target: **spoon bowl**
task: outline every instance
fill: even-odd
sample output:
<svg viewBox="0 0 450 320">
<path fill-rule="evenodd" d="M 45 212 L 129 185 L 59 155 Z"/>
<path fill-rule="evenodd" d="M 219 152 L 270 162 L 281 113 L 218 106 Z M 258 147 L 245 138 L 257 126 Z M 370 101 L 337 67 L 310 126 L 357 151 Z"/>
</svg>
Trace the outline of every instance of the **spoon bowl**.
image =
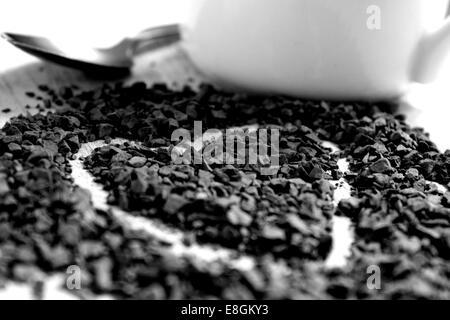
<svg viewBox="0 0 450 320">
<path fill-rule="evenodd" d="M 180 33 L 178 25 L 168 25 L 151 28 L 143 31 L 134 37 L 124 39 L 112 47 L 103 49 L 78 48 L 82 50 L 74 50 L 74 46 L 67 50 L 63 45 L 44 37 L 11 33 L 3 33 L 2 37 L 18 48 L 36 57 L 68 67 L 84 71 L 89 74 L 106 76 L 107 77 L 120 77 L 128 75 L 133 65 L 133 57 L 143 52 L 171 44 L 180 40 Z"/>
</svg>

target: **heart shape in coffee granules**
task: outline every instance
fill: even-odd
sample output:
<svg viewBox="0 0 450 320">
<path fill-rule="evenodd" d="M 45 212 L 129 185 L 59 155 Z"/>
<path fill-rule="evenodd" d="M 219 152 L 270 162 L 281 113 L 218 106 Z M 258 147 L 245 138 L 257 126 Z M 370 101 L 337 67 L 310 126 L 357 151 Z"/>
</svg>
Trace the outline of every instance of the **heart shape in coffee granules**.
<svg viewBox="0 0 450 320">
<path fill-rule="evenodd" d="M 45 87 L 49 97 L 47 104 L 61 105 L 54 114 L 15 117 L 1 130 L 0 141 L 0 213 L 0 246 L 2 255 L 0 278 L 42 282 L 43 273 L 67 270 L 67 266 L 76 265 L 83 271 L 81 295 L 84 291 L 113 294 L 118 297 L 149 298 L 335 298 L 447 297 L 450 291 L 445 270 L 450 252 L 450 194 L 430 181 L 449 184 L 450 152 L 440 153 L 422 130 L 410 128 L 401 116 L 390 115 L 388 105 L 341 104 L 319 103 L 283 97 L 258 97 L 222 92 L 206 85 L 196 92 L 188 88 L 177 93 L 160 84 L 148 89 L 142 82 L 129 87 L 106 85 L 98 90 L 82 92 L 66 88 L 60 95 Z M 223 129 L 257 124 L 260 128 L 279 131 L 279 169 L 274 176 L 261 175 L 261 163 L 253 165 L 227 165 L 215 163 L 173 164 L 171 133 L 180 128 L 192 132 L 195 121 L 201 121 L 204 129 Z M 241 270 L 224 263 L 202 263 L 191 256 L 176 256 L 161 239 L 123 226 L 115 215 L 93 206 L 88 193 L 74 185 L 71 175 L 71 159 L 83 143 L 103 139 L 107 142 L 116 137 L 136 141 L 141 144 L 109 145 L 96 149 L 83 163 L 109 193 L 108 202 L 133 215 L 162 222 L 182 232 L 185 247 L 196 243 L 224 247 L 251 257 L 255 262 L 253 269 Z M 337 213 L 352 217 L 355 229 L 355 244 L 346 268 L 335 270 L 324 269 L 323 262 L 331 247 L 331 223 L 334 210 L 332 181 L 342 178 L 337 163 L 339 155 L 324 147 L 321 141 L 333 141 L 351 164 L 345 179 L 354 187 L 353 197 L 339 202 Z M 378 291 L 367 285 L 368 268 L 374 266 L 382 270 L 383 287 Z M 281 266 L 290 272 L 279 272 Z"/>
</svg>

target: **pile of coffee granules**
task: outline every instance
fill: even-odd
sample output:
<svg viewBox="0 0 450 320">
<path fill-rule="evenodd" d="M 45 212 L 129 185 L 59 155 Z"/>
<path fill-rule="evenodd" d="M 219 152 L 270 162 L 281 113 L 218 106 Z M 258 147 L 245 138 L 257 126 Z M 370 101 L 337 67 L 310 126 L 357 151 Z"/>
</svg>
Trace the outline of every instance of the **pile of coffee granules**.
<svg viewBox="0 0 450 320">
<path fill-rule="evenodd" d="M 83 269 L 83 291 L 111 294 L 120 298 L 225 298 L 229 299 L 300 298 L 440 298 L 449 296 L 450 289 L 448 263 L 450 256 L 449 182 L 450 152 L 440 153 L 422 130 L 410 128 L 401 116 L 393 116 L 388 105 L 322 103 L 283 97 L 263 97 L 221 92 L 209 86 L 202 86 L 198 92 L 188 88 L 175 92 L 160 84 L 148 89 L 143 82 L 129 86 L 107 85 L 91 92 L 68 88 L 58 92 L 42 86 L 38 109 L 55 108 L 55 113 L 22 116 L 12 119 L 0 132 L 0 283 L 13 279 L 41 284 L 47 273 L 63 272 L 72 264 Z M 194 121 L 201 121 L 204 129 L 257 125 L 261 128 L 280 129 L 280 168 L 275 176 L 261 176 L 259 165 L 172 164 L 170 156 L 172 131 L 179 128 L 193 129 Z M 88 192 L 74 185 L 69 162 L 84 142 L 115 138 L 124 138 L 141 144 L 108 145 L 98 149 L 85 159 L 85 166 L 109 191 L 109 202 L 132 214 L 160 221 L 184 232 L 186 244 L 201 243 L 226 247 L 254 258 L 257 266 L 250 270 L 239 270 L 221 262 L 206 264 L 191 257 L 174 256 L 166 249 L 168 245 L 147 234 L 128 230 L 107 213 L 93 207 Z M 345 269 L 327 270 L 321 266 L 331 247 L 333 181 L 342 177 L 337 166 L 338 155 L 323 146 L 322 141 L 333 141 L 342 151 L 342 157 L 348 157 L 351 171 L 344 176 L 354 189 L 353 197 L 340 202 L 336 213 L 350 217 L 356 226 L 353 253 Z M 381 271 L 381 288 L 368 288 L 369 266 L 377 266 Z M 289 272 L 280 272 L 278 268 L 281 263 Z M 443 184 L 445 190 L 440 190 L 432 182 Z"/>
</svg>

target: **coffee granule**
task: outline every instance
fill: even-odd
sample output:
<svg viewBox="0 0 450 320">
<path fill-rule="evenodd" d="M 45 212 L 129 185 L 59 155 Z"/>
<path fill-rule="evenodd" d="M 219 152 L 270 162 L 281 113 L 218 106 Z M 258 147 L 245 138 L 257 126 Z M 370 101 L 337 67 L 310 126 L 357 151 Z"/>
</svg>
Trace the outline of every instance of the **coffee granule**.
<svg viewBox="0 0 450 320">
<path fill-rule="evenodd" d="M 11 119 L 0 132 L 0 282 L 15 280 L 41 283 L 46 273 L 64 272 L 71 265 L 78 265 L 83 272 L 82 292 L 107 293 L 120 298 L 178 299 L 187 298 L 263 299 L 340 298 L 449 298 L 450 289 L 448 260 L 450 256 L 450 196 L 447 189 L 450 182 L 450 151 L 440 153 L 422 129 L 409 127 L 402 116 L 393 115 L 392 105 L 378 104 L 313 102 L 279 96 L 267 97 L 228 93 L 203 85 L 197 92 L 187 87 L 180 91 L 174 91 L 161 84 L 149 88 L 143 83 L 107 85 L 90 92 L 71 87 L 57 92 L 44 85 L 39 87 L 44 105 L 56 111 L 45 114 L 21 116 Z M 173 129 L 184 128 L 192 132 L 194 121 L 201 121 L 205 130 L 258 125 L 260 129 L 280 129 L 280 168 L 274 176 L 260 175 L 261 165 L 189 164 L 178 165 L 171 162 L 170 151 L 175 146 L 170 137 Z M 174 256 L 161 241 L 145 233 L 128 230 L 109 213 L 93 207 L 89 192 L 74 185 L 69 162 L 82 144 L 100 139 L 107 141 L 117 137 L 135 141 L 139 144 L 107 145 L 96 150 L 84 160 L 85 166 L 108 191 L 110 203 L 134 215 L 160 221 L 184 232 L 188 241 L 222 246 L 254 258 L 255 267 L 250 270 L 237 269 L 224 262 L 217 262 L 212 268 L 190 256 Z M 332 217 L 335 212 L 352 218 L 356 233 L 351 255 L 346 268 L 329 270 L 323 267 L 323 261 L 330 252 Z M 333 181 L 343 177 L 337 166 L 338 157 L 347 157 L 351 169 L 343 176 L 353 188 L 352 198 L 341 200 L 337 209 L 333 205 Z M 373 265 L 381 270 L 381 287 L 367 286 L 368 269 Z M 323 146 L 322 141 L 332 141 L 343 151 L 338 154 Z"/>
</svg>

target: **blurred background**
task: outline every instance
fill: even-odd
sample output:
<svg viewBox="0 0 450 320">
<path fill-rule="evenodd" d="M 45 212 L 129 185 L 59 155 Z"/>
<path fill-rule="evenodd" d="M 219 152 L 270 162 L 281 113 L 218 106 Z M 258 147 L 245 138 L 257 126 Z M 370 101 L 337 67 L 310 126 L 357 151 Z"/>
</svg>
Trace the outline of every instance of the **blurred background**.
<svg viewBox="0 0 450 320">
<path fill-rule="evenodd" d="M 186 12 L 191 0 L 66 0 L 62 1 L 54 0 L 3 0 L 0 6 L 0 29 L 27 32 L 42 33 L 57 36 L 68 34 L 76 36 L 82 36 L 87 41 L 98 41 L 106 43 L 120 37 L 135 33 L 147 27 L 181 20 Z"/>
<path fill-rule="evenodd" d="M 192 0 L 66 0 L 62 1 L 54 0 L 2 0 L 0 4 L 0 32 L 8 31 L 12 32 L 47 36 L 59 43 L 68 43 L 74 45 L 79 43 L 84 46 L 101 47 L 107 47 L 114 44 L 126 36 L 132 36 L 146 28 L 163 24 L 184 21 Z M 0 67 L 12 67 L 13 60 L 18 66 L 25 55 L 19 55 L 17 49 L 9 50 L 11 46 L 4 46 L 4 40 L 0 45 Z"/>
<path fill-rule="evenodd" d="M 60 43 L 67 43 L 73 46 L 79 44 L 83 46 L 104 47 L 112 45 L 126 36 L 132 36 L 141 30 L 149 27 L 163 24 L 183 21 L 187 16 L 193 0 L 54 0 L 2 0 L 0 6 L 0 32 L 8 31 L 48 36 Z M 450 58 L 447 62 L 441 71 L 438 80 L 430 85 L 413 85 L 410 92 L 403 100 L 400 110 L 408 115 L 408 121 L 414 125 L 422 126 L 431 133 L 432 138 L 442 150 L 450 147 L 450 118 Z M 0 72 L 17 67 L 36 59 L 29 56 L 14 48 L 5 41 L 0 41 Z"/>
</svg>

